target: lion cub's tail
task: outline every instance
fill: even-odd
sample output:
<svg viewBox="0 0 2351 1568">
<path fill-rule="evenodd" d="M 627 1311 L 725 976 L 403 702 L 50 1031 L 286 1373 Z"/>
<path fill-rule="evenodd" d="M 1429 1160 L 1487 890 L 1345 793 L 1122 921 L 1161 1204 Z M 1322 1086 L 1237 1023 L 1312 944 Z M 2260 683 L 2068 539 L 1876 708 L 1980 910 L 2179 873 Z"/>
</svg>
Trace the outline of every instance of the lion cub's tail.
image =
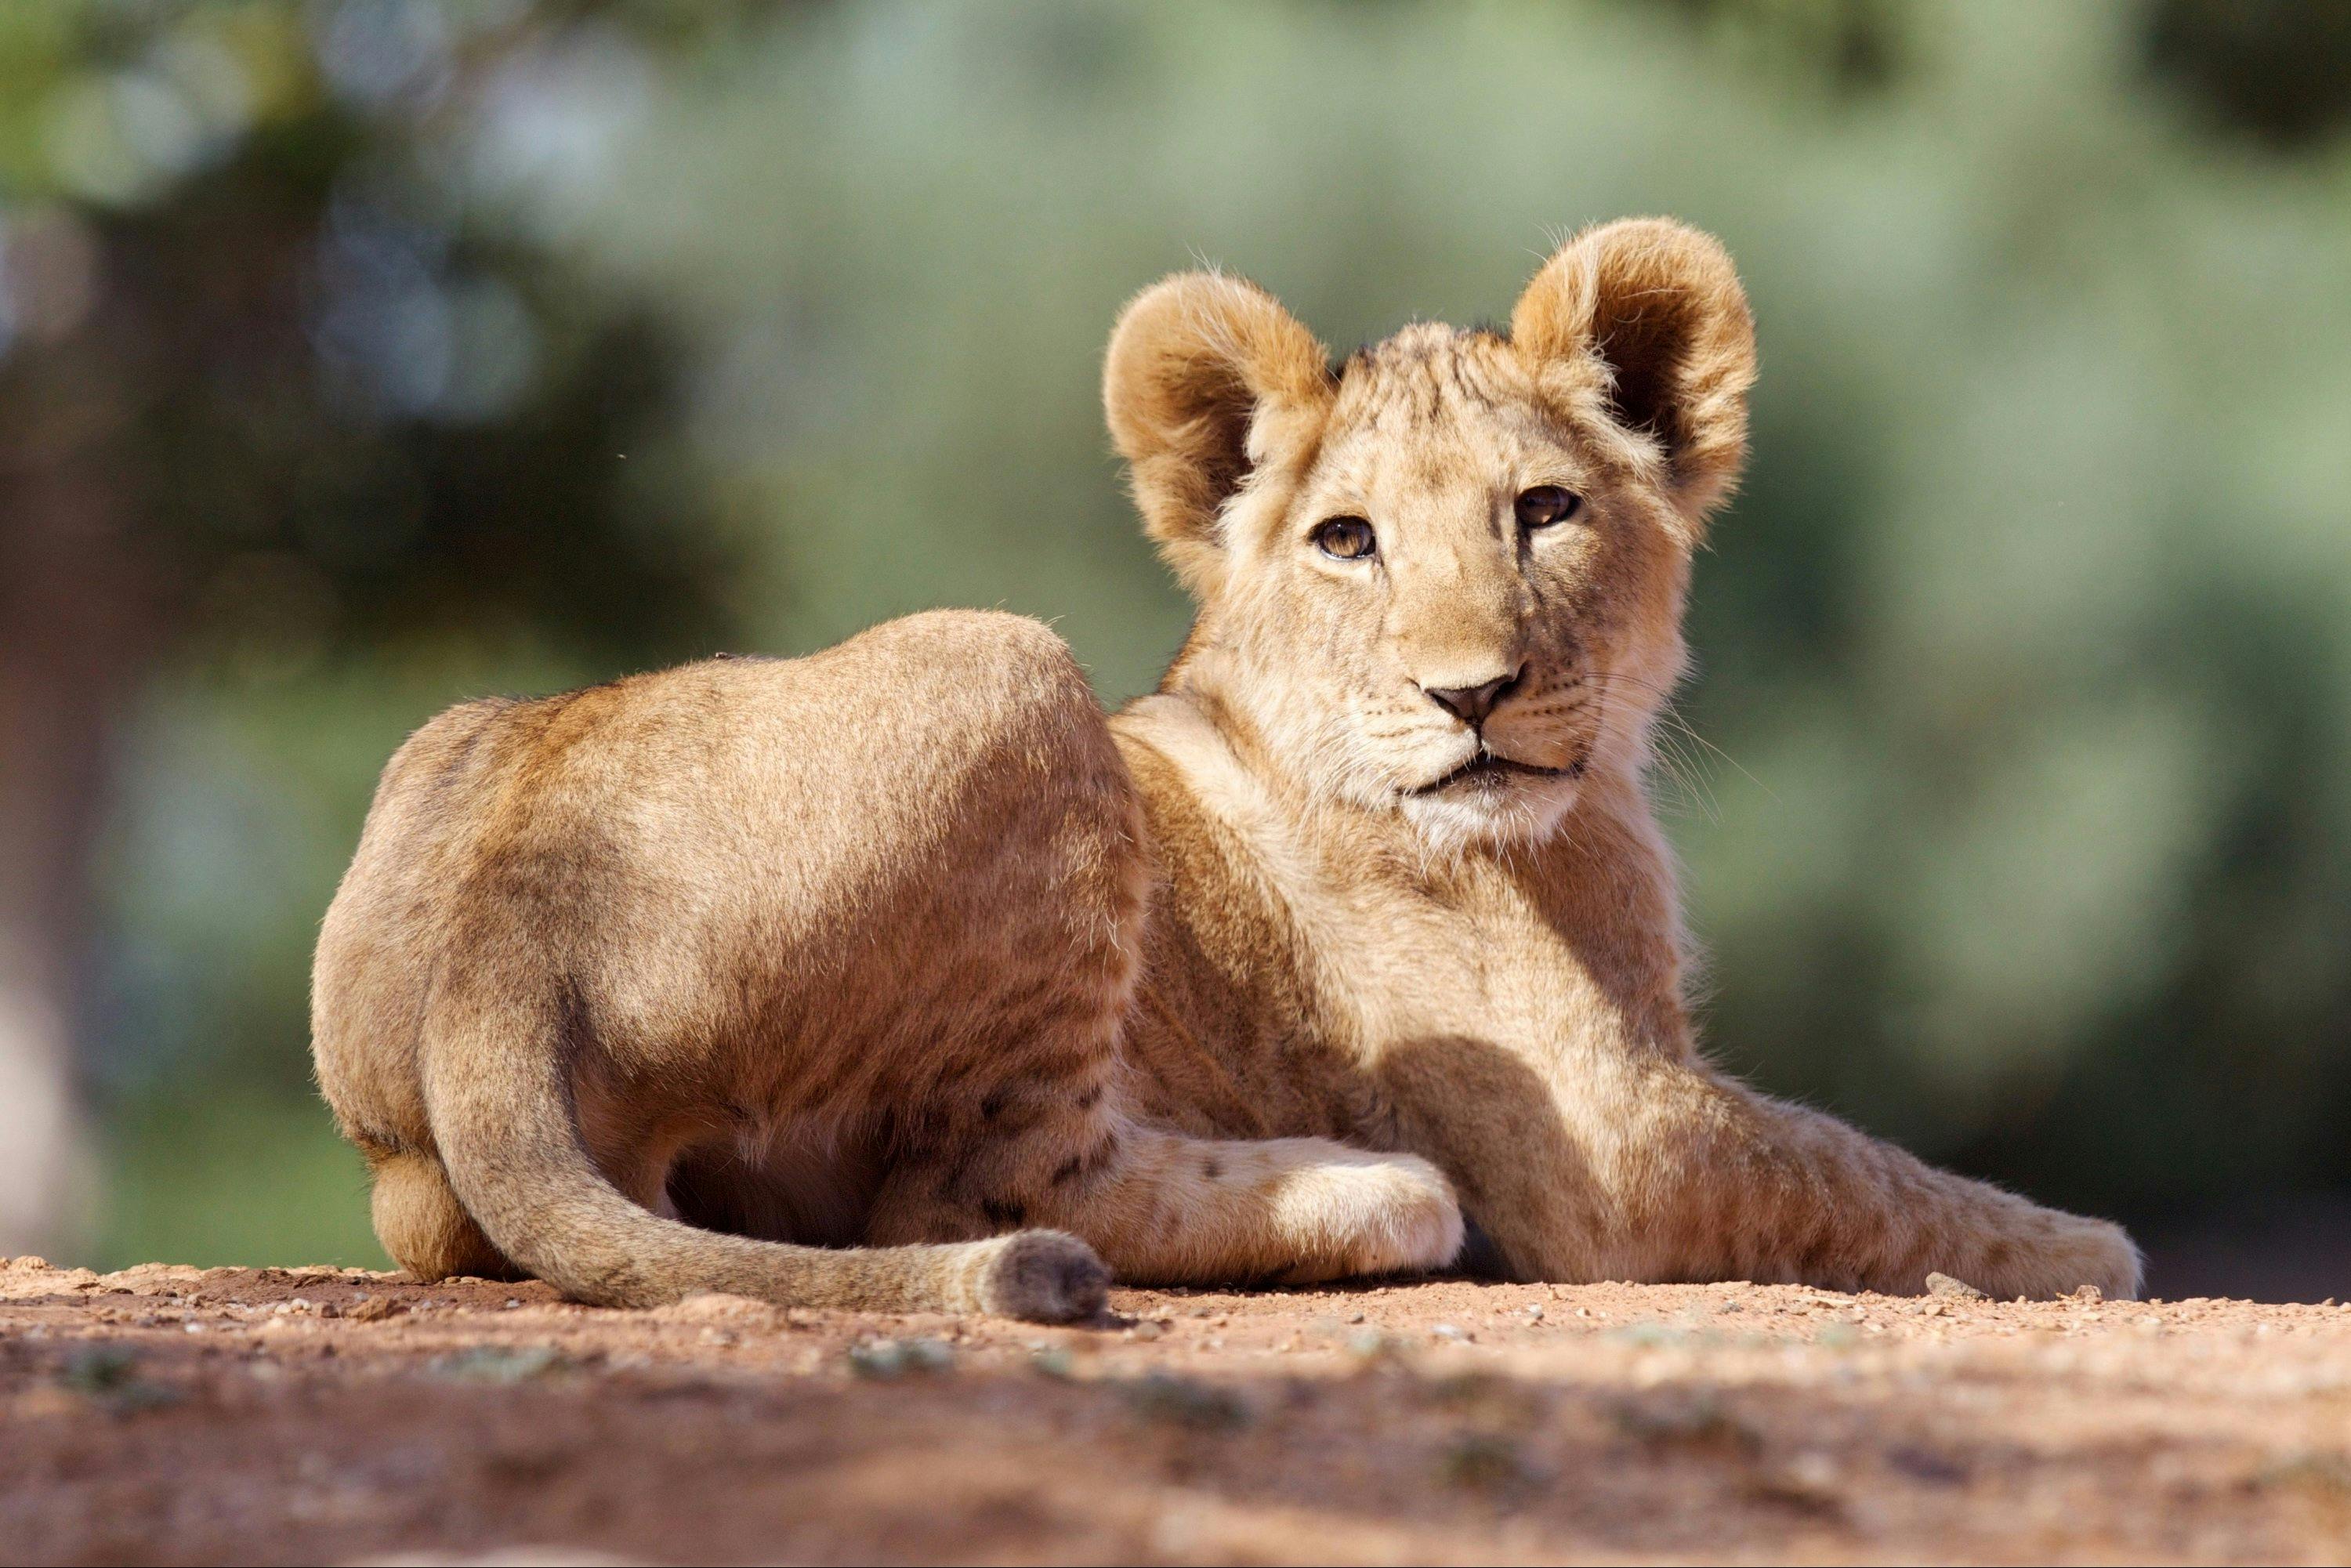
<svg viewBox="0 0 2351 1568">
<path fill-rule="evenodd" d="M 486 1003 L 478 995 L 439 998 L 427 1022 L 424 1083 L 429 1120 L 454 1195 L 492 1243 L 511 1261 L 581 1302 L 636 1308 L 667 1303 L 696 1291 L 725 1291 L 784 1304 L 898 1312 L 977 1312 L 1052 1322 L 1091 1316 L 1105 1301 L 1109 1272 L 1084 1242 L 1061 1232 L 1038 1229 L 973 1243 L 837 1249 L 787 1245 L 707 1231 L 655 1215 L 627 1197 L 597 1169 L 580 1139 L 556 1018 L 532 1017 L 533 1008 Z"/>
</svg>

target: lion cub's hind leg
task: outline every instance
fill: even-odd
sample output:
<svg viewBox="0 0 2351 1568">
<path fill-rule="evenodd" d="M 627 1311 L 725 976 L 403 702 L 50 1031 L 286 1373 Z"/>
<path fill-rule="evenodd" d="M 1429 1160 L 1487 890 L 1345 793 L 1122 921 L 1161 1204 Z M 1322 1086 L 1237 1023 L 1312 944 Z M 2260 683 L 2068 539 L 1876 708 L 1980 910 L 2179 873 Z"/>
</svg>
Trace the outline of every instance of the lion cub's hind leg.
<svg viewBox="0 0 2351 1568">
<path fill-rule="evenodd" d="M 428 1281 L 460 1276 L 501 1280 L 522 1278 L 521 1272 L 493 1244 L 459 1202 L 437 1157 L 422 1153 L 396 1152 L 370 1156 L 372 1167 L 371 1214 L 377 1237 L 396 1263 L 417 1279 Z"/>
</svg>

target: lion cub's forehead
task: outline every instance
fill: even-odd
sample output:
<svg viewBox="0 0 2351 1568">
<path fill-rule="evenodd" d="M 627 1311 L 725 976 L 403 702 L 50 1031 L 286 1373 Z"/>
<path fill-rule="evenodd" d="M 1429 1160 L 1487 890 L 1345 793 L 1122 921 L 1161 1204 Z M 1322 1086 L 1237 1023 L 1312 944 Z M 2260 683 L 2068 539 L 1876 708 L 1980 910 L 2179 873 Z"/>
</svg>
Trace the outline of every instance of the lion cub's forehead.
<svg viewBox="0 0 2351 1568">
<path fill-rule="evenodd" d="M 1428 323 L 1411 326 L 1378 344 L 1359 350 L 1345 361 L 1323 440 L 1324 476 L 1360 487 L 1393 481 L 1430 485 L 1452 482 L 1498 483 L 1541 450 L 1557 450 L 1560 434 L 1535 398 L 1533 385 L 1507 340 L 1489 331 Z"/>
</svg>

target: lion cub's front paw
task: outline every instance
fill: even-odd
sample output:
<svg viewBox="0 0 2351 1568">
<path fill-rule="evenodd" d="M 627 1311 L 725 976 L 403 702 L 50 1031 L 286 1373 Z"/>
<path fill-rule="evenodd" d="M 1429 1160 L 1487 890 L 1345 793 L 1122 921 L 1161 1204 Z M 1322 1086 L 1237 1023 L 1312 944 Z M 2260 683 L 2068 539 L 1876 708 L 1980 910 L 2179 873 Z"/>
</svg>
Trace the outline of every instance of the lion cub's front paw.
<svg viewBox="0 0 2351 1568">
<path fill-rule="evenodd" d="M 2143 1263 L 2138 1249 L 2121 1228 L 2109 1222 L 2040 1209 L 2026 1235 L 2011 1234 L 1986 1246 L 1976 1270 L 1982 1278 L 1961 1276 L 1996 1298 L 2047 1299 L 2070 1294 L 2087 1284 L 2110 1300 L 2135 1299 L 2142 1287 Z"/>
<path fill-rule="evenodd" d="M 1416 1156 L 1395 1154 L 1314 1166 L 1294 1172 L 1284 1182 L 1276 1199 L 1277 1223 L 1300 1251 L 1299 1263 L 1281 1276 L 1286 1282 L 1305 1283 L 1348 1276 L 1426 1270 L 1445 1267 L 1459 1254 L 1465 1237 L 1464 1220 L 1449 1183 L 1432 1165 Z"/>
</svg>

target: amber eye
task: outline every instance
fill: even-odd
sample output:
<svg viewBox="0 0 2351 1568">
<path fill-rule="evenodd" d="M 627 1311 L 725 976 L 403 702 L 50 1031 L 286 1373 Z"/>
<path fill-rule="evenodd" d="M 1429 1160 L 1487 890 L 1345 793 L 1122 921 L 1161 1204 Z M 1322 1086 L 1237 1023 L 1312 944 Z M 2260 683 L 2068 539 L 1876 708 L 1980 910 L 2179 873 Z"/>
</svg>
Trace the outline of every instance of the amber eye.
<svg viewBox="0 0 2351 1568">
<path fill-rule="evenodd" d="M 1515 502 L 1516 516 L 1520 525 L 1530 529 L 1544 528 L 1564 520 L 1575 514 L 1582 506 L 1581 497 L 1561 486 L 1546 485 L 1532 487 L 1520 494 Z"/>
<path fill-rule="evenodd" d="M 1367 559 L 1376 554 L 1377 543 L 1374 528 L 1366 519 L 1355 517 L 1339 517 L 1323 520 L 1313 531 L 1311 538 L 1325 554 L 1339 559 L 1353 560 Z"/>
</svg>

